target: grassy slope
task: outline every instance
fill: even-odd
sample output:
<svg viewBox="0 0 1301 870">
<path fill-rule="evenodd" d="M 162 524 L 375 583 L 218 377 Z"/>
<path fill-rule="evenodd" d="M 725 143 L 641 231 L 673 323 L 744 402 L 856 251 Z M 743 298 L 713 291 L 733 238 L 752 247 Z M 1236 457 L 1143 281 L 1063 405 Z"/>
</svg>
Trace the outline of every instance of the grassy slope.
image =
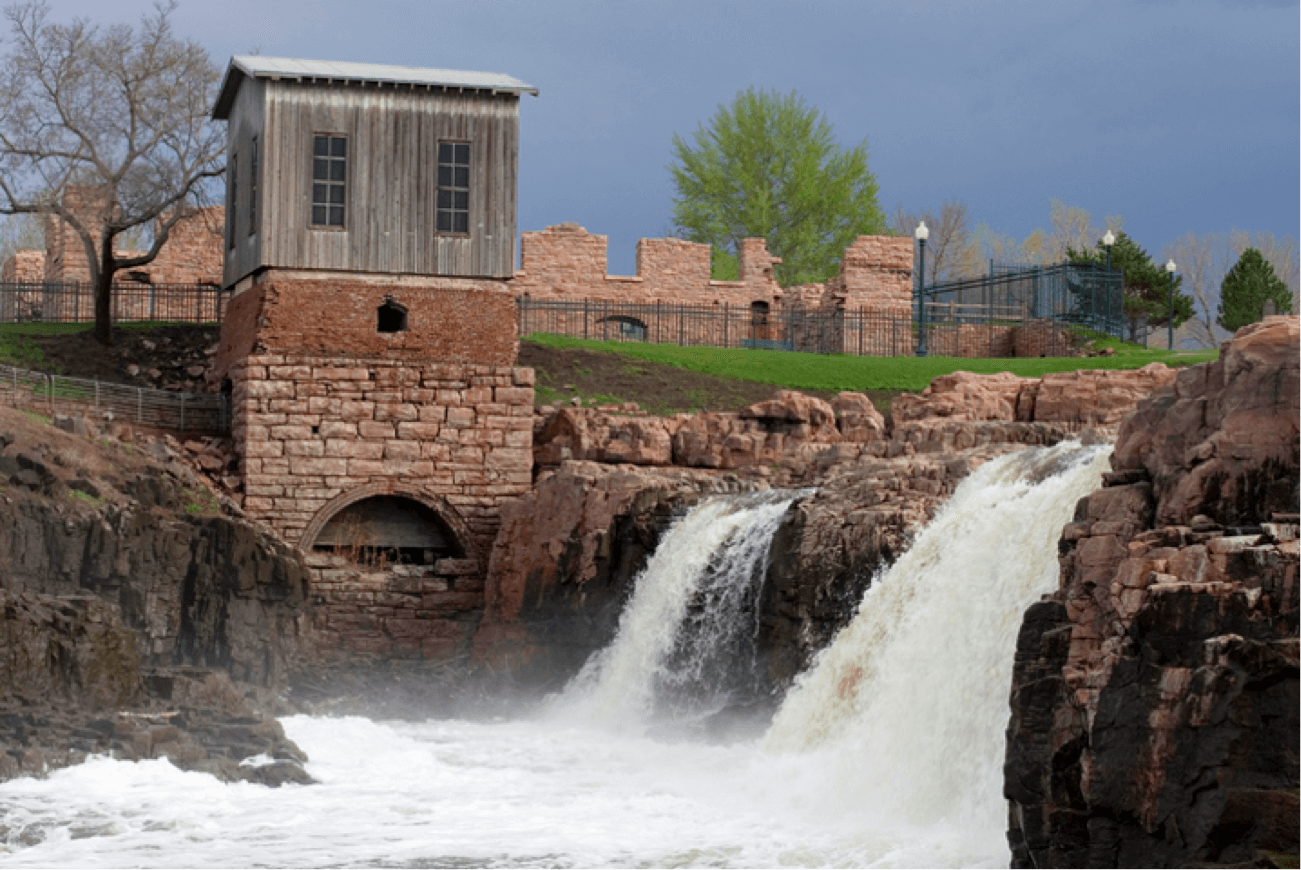
<svg viewBox="0 0 1301 870">
<path fill-rule="evenodd" d="M 1037 377 L 1046 373 L 1084 369 L 1135 369 L 1154 361 L 1174 365 L 1188 365 L 1215 359 L 1219 352 L 1175 353 L 1148 350 L 1120 342 L 1113 344 L 1117 354 L 1108 357 L 1001 359 L 975 359 L 940 357 L 914 357 L 880 358 L 739 349 L 724 349 L 629 342 L 604 342 L 534 334 L 526 340 L 551 347 L 602 350 L 716 376 L 738 378 L 787 388 L 826 391 L 855 390 L 922 390 L 937 376 L 961 370 L 983 373 L 1008 371 L 1022 376 Z"/>
</svg>

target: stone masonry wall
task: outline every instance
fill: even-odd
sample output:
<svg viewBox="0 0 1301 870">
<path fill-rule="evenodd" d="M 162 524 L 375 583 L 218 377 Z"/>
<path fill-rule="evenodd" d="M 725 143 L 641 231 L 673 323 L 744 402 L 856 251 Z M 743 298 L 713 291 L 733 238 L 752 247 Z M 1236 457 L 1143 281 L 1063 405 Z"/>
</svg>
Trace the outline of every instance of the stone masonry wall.
<svg viewBox="0 0 1301 870">
<path fill-rule="evenodd" d="M 486 553 L 497 527 L 496 510 L 501 503 L 526 491 L 531 485 L 533 370 L 504 366 L 307 356 L 299 354 L 263 354 L 250 357 L 232 371 L 235 442 L 241 458 L 245 512 L 270 524 L 286 541 L 297 545 L 314 519 L 325 521 L 322 511 L 340 495 L 407 491 L 434 498 L 469 550 Z"/>
<path fill-rule="evenodd" d="M 135 278 L 139 283 L 170 284 L 205 284 L 220 285 L 222 280 L 221 246 L 224 223 L 224 206 L 213 206 L 194 210 L 193 214 L 181 219 L 170 231 L 169 238 L 154 261 L 138 269 Z M 91 275 L 84 244 L 72 226 L 55 215 L 47 215 L 44 223 L 45 249 L 43 276 L 35 279 L 55 283 L 89 282 Z M 93 186 L 71 186 L 66 189 L 62 206 L 73 213 L 82 224 L 93 232 L 103 220 L 104 205 L 101 188 Z M 123 250 L 116 252 L 121 256 L 134 256 L 142 252 Z"/>
<path fill-rule="evenodd" d="M 219 379 L 248 354 L 266 351 L 420 362 L 431 360 L 513 366 L 518 353 L 516 305 L 505 281 L 441 278 L 367 280 L 354 277 L 299 279 L 277 275 L 235 296 L 229 303 L 217 356 L 214 361 L 214 373 Z M 378 309 L 388 301 L 407 309 L 407 329 L 397 332 L 378 332 Z"/>
<path fill-rule="evenodd" d="M 6 259 L 3 265 L 3 269 L 0 273 L 0 280 L 6 283 L 21 282 L 30 282 L 34 283 L 43 281 L 45 273 L 45 252 L 34 250 L 19 250 Z"/>
<path fill-rule="evenodd" d="M 768 253 L 763 239 L 743 239 L 738 258 L 739 281 L 710 280 L 710 246 L 677 239 L 641 239 L 637 247 L 637 276 L 607 276 L 607 236 L 590 234 L 578 224 L 568 223 L 521 235 L 521 269 L 514 280 L 514 293 L 538 299 L 601 300 L 650 303 L 725 304 L 743 307 L 760 300 L 778 310 L 787 294 L 774 280 L 772 265 L 782 261 Z M 806 307 L 838 305 L 909 314 L 912 290 L 912 241 L 908 238 L 862 236 L 846 250 L 840 275 L 824 285 L 801 285 L 795 297 Z"/>
<path fill-rule="evenodd" d="M 467 653 L 484 608 L 484 577 L 489 549 L 498 529 L 500 505 L 529 491 L 532 479 L 533 369 L 502 366 L 263 353 L 246 358 L 232 370 L 235 442 L 241 458 L 245 514 L 268 524 L 283 539 L 308 552 L 318 533 L 335 513 L 365 497 L 398 495 L 435 510 L 465 552 L 458 558 L 443 558 L 427 566 L 366 566 L 332 553 L 307 552 L 314 609 L 313 636 L 321 657 L 367 655 L 446 659 Z"/>
</svg>

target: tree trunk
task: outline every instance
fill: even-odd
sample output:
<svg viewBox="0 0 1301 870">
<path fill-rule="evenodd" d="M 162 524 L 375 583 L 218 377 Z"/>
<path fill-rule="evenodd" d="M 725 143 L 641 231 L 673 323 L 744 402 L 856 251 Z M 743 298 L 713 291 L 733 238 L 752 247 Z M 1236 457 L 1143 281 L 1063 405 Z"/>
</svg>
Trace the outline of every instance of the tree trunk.
<svg viewBox="0 0 1301 870">
<path fill-rule="evenodd" d="M 100 263 L 94 291 L 95 307 L 95 320 L 94 337 L 102 344 L 108 346 L 113 344 L 112 302 L 115 267 L 113 251 L 113 237 L 105 235 L 101 240 Z"/>
</svg>

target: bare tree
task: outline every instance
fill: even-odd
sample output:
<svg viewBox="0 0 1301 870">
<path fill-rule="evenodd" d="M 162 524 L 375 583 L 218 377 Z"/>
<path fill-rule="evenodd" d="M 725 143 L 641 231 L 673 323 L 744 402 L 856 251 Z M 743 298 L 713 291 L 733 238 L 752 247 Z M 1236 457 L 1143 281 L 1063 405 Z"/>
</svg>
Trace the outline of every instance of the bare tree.
<svg viewBox="0 0 1301 870">
<path fill-rule="evenodd" d="M 917 215 L 907 211 L 901 206 L 897 207 L 891 221 L 891 227 L 897 234 L 911 236 L 920 221 L 925 221 L 930 232 L 927 248 L 927 283 L 971 276 L 980 272 L 983 260 L 980 247 L 969 230 L 966 204 L 952 197 L 944 203 L 938 212 L 926 210 Z"/>
<path fill-rule="evenodd" d="M 48 4 L 37 0 L 6 8 L 11 27 L 7 53 L 0 67 L 0 214 L 56 214 L 75 231 L 85 249 L 95 294 L 95 338 L 111 345 L 113 274 L 152 262 L 166 242 L 173 227 L 202 203 L 208 182 L 223 174 L 224 135 L 209 118 L 219 73 L 198 43 L 174 37 L 168 20 L 177 4 L 158 5 L 135 26 L 115 25 L 102 28 L 80 18 L 67 25 L 50 22 Z M 129 256 L 116 249 L 115 242 L 125 232 L 153 224 L 149 250 Z M 99 206 L 92 219 L 63 205 L 69 186 L 84 186 L 92 191 Z"/>
<path fill-rule="evenodd" d="M 1049 201 L 1051 230 L 1036 228 L 1023 240 L 1003 236 L 982 225 L 975 234 L 985 257 L 1004 263 L 1019 263 L 1029 265 L 1049 265 L 1067 260 L 1068 249 L 1083 250 L 1096 248 L 1106 228 L 1116 232 L 1124 225 L 1121 216 L 1108 216 L 1104 218 L 1105 228 L 1099 228 L 1092 221 L 1091 214 L 1083 208 L 1067 206 L 1063 201 L 1054 198 Z"/>
</svg>

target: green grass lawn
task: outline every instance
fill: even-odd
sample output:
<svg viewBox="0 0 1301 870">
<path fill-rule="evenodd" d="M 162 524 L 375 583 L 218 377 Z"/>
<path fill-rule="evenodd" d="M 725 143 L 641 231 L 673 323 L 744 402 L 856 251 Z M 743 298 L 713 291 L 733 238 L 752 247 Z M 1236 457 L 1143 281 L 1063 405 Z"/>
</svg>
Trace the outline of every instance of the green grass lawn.
<svg viewBox="0 0 1301 870">
<path fill-rule="evenodd" d="M 935 377 L 961 370 L 982 373 L 1011 372 L 1020 376 L 1037 377 L 1046 373 L 1087 369 L 1136 369 L 1154 361 L 1175 365 L 1189 365 L 1216 359 L 1218 350 L 1182 353 L 1149 350 L 1113 339 L 1116 355 L 1105 357 L 1074 358 L 978 359 L 942 357 L 864 357 L 743 349 L 726 349 L 629 342 L 585 340 L 553 335 L 532 334 L 526 340 L 553 347 L 611 351 L 640 359 L 667 364 L 706 374 L 750 380 L 786 388 L 830 391 L 851 390 L 923 390 Z"/>
</svg>

